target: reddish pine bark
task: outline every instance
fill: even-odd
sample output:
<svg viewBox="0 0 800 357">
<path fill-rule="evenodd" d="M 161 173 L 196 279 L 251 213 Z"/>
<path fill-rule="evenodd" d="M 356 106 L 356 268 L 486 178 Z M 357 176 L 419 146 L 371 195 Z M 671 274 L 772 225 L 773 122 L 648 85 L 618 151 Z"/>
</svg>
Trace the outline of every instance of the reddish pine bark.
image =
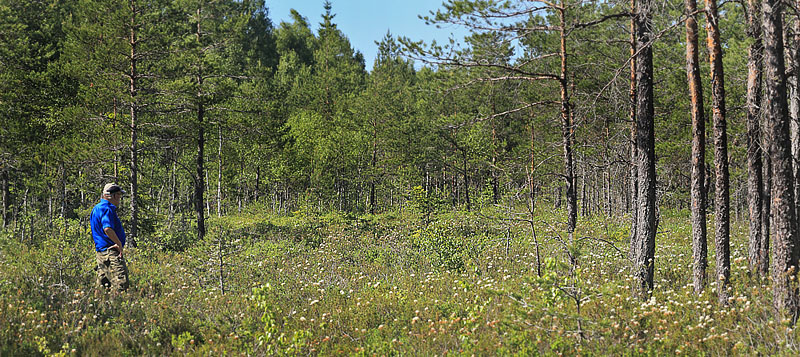
<svg viewBox="0 0 800 357">
<path fill-rule="evenodd" d="M 719 19 L 716 0 L 706 0 L 707 32 L 707 40 L 711 70 L 712 104 L 714 140 L 715 151 L 714 162 L 716 171 L 715 194 L 715 207 L 716 217 L 715 222 L 716 234 L 715 238 L 716 258 L 716 273 L 718 298 L 721 303 L 727 303 L 727 288 L 730 275 L 730 243 L 729 239 L 730 231 L 729 175 L 727 146 L 726 115 L 723 67 L 719 28 Z"/>
<path fill-rule="evenodd" d="M 695 291 L 699 294 L 705 287 L 707 279 L 706 271 L 707 267 L 707 241 L 705 179 L 705 121 L 703 107 L 703 97 L 699 63 L 698 46 L 698 27 L 696 18 L 697 6 L 696 0 L 685 0 L 686 11 L 690 16 L 686 22 L 686 30 L 687 48 L 686 52 L 688 85 L 691 99 L 692 141 L 691 201 L 692 205 L 691 213 L 692 229 L 693 271 L 693 282 Z"/>
</svg>

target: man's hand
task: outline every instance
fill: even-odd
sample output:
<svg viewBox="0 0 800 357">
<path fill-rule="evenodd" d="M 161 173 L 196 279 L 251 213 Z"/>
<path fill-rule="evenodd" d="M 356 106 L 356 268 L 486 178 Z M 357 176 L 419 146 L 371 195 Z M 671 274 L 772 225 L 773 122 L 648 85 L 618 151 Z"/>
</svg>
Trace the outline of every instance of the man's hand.
<svg viewBox="0 0 800 357">
<path fill-rule="evenodd" d="M 108 227 L 104 228 L 104 233 L 115 243 L 113 246 L 109 247 L 109 249 L 116 249 L 119 251 L 120 257 L 123 257 L 123 246 L 121 242 L 112 228 Z"/>
<path fill-rule="evenodd" d="M 114 245 L 108 248 L 109 249 L 115 249 L 119 251 L 119 256 L 122 257 L 123 257 L 123 248 L 117 244 L 114 244 Z"/>
</svg>

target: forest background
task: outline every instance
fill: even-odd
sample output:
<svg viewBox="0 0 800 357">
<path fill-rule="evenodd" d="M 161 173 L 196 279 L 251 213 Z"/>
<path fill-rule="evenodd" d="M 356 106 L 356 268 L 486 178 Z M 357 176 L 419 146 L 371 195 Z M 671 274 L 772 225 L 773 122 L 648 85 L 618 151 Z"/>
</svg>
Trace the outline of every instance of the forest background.
<svg viewBox="0 0 800 357">
<path fill-rule="evenodd" d="M 578 353 L 582 351 L 660 353 L 797 353 L 794 325 L 800 303 L 796 292 L 798 176 L 800 164 L 798 73 L 800 38 L 797 4 L 760 2 L 707 2 L 700 12 L 681 1 L 641 2 L 563 1 L 556 3 L 451 0 L 423 19 L 430 24 L 464 26 L 471 35 L 438 46 L 388 33 L 380 40 L 372 72 L 335 23 L 335 3 L 320 2 L 321 16 L 316 31 L 307 14 L 292 13 L 292 22 L 271 23 L 267 3 L 254 0 L 130 0 L 0 1 L 0 188 L 2 195 L 0 353 L 100 353 L 104 348 L 142 354 L 241 351 L 255 354 L 346 353 Z M 120 213 L 129 236 L 132 283 L 124 308 L 92 292 L 92 260 L 86 221 L 104 183 L 114 181 L 128 190 Z M 689 24 L 694 18 L 709 46 L 694 45 L 697 83 L 692 87 Z M 781 63 L 759 60 L 776 49 L 769 27 L 768 14 L 777 14 Z M 789 179 L 779 174 L 781 148 L 789 153 Z M 714 139 L 705 154 L 692 145 L 699 135 Z M 716 245 L 706 251 L 706 215 L 717 229 L 709 237 Z M 786 115 L 779 119 L 764 103 L 783 103 Z M 794 192 L 785 208 L 772 200 L 785 192 Z M 784 139 L 771 128 L 780 121 Z"/>
</svg>

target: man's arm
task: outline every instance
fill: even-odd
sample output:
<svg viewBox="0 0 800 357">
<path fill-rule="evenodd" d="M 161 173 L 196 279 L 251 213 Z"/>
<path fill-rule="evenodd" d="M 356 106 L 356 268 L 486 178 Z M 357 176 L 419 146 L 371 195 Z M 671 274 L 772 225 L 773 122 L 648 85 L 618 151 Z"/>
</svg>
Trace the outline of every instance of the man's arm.
<svg viewBox="0 0 800 357">
<path fill-rule="evenodd" d="M 108 249 L 110 249 L 117 248 L 119 252 L 121 258 L 123 255 L 123 246 L 121 242 L 117 236 L 114 230 L 110 227 L 106 227 L 105 229 L 104 227 L 104 233 L 116 244 Z"/>
</svg>

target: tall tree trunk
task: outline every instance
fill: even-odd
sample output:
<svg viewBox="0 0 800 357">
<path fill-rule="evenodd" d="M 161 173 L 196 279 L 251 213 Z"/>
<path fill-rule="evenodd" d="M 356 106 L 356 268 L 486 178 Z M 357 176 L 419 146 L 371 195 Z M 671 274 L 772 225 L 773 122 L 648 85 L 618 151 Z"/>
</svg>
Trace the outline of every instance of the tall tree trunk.
<svg viewBox="0 0 800 357">
<path fill-rule="evenodd" d="M 463 172 L 464 188 L 466 204 L 467 211 L 471 211 L 471 202 L 469 194 L 469 184 L 468 163 L 468 159 L 467 150 L 465 146 L 462 150 L 463 162 Z"/>
<path fill-rule="evenodd" d="M 164 202 L 162 195 L 165 187 L 165 182 L 164 184 L 163 180 L 159 186 L 158 194 L 156 196 L 156 202 Z M 161 204 L 156 204 L 154 207 L 155 212 L 155 216 L 159 216 L 161 208 Z"/>
<path fill-rule="evenodd" d="M 764 65 L 767 123 L 766 133 L 770 143 L 769 148 L 772 170 L 771 174 L 772 182 L 771 192 L 773 224 L 775 235 L 772 276 L 773 280 L 774 297 L 773 301 L 776 309 L 789 316 L 796 317 L 798 302 L 797 283 L 796 279 L 800 248 L 798 241 L 794 194 L 794 182 L 792 169 L 788 106 L 786 99 L 786 82 L 783 39 L 782 4 L 779 0 L 765 0 L 763 4 Z"/>
<path fill-rule="evenodd" d="M 60 213 L 59 215 L 62 220 L 66 218 L 67 200 L 67 179 L 68 177 L 67 170 L 62 162 L 60 166 L 60 199 L 61 202 Z"/>
<path fill-rule="evenodd" d="M 53 185 L 48 182 L 46 195 L 48 204 L 47 207 L 47 224 L 48 228 L 52 228 L 53 214 Z M 49 169 L 47 161 L 45 161 L 44 174 L 45 178 L 49 176 L 48 172 L 48 168 Z"/>
<path fill-rule="evenodd" d="M 197 129 L 196 181 L 195 182 L 194 207 L 196 212 L 198 240 L 202 240 L 205 235 L 205 220 L 203 203 L 204 199 L 204 191 L 205 187 L 204 180 L 205 171 L 204 166 L 204 153 L 205 135 L 204 131 L 205 127 L 204 119 L 205 113 L 204 100 L 202 91 L 204 79 L 202 65 L 198 70 L 196 78 L 196 82 L 198 86 L 198 91 L 196 95 L 197 115 L 196 119 Z M 201 10 L 197 9 L 197 15 L 198 21 L 196 27 L 196 34 L 197 40 L 199 43 L 202 36 L 200 22 L 201 14 Z"/>
<path fill-rule="evenodd" d="M 114 150 L 113 159 L 113 175 L 115 182 L 119 177 L 119 168 L 118 170 L 119 163 L 119 159 L 117 150 Z M 112 123 L 112 131 L 116 133 L 116 118 L 118 118 L 117 113 L 117 99 L 116 96 L 113 100 L 113 117 L 115 119 Z"/>
<path fill-rule="evenodd" d="M 702 83 L 700 77 L 700 73 L 698 49 L 698 27 L 696 18 L 697 6 L 696 0 L 685 0 L 686 12 L 691 15 L 686 22 L 686 30 L 687 48 L 686 53 L 688 85 L 691 99 L 692 143 L 691 198 L 692 241 L 693 255 L 693 281 L 695 292 L 699 294 L 704 290 L 707 280 L 706 270 L 708 265 L 707 258 L 707 241 L 705 180 L 705 123 L 703 103 Z"/>
<path fill-rule="evenodd" d="M 80 207 L 84 207 L 86 203 L 85 202 L 85 191 L 84 186 L 86 185 L 80 185 L 78 189 L 79 196 L 80 198 L 79 205 Z M 83 175 L 83 169 L 78 169 L 78 177 L 82 177 Z M 83 217 L 79 217 L 79 219 L 81 218 Z"/>
<path fill-rule="evenodd" d="M 636 127 L 637 123 L 636 119 L 637 103 L 636 80 L 636 52 L 637 48 L 636 37 L 636 0 L 631 0 L 630 41 L 630 86 L 629 91 L 630 145 L 630 203 L 631 221 L 630 238 L 631 246 L 630 251 L 633 252 L 635 240 L 637 236 L 636 229 L 637 225 L 638 201 L 638 171 L 637 164 L 638 160 Z"/>
<path fill-rule="evenodd" d="M 789 130 L 792 146 L 792 166 L 794 181 L 795 214 L 800 214 L 800 17 L 796 17 L 794 21 L 794 47 L 791 52 L 792 70 L 792 76 L 788 78 L 791 82 L 789 92 L 789 96 L 790 100 L 789 105 L 790 119 Z M 796 1 L 795 5 L 800 7 L 800 1 Z"/>
<path fill-rule="evenodd" d="M 23 206 L 22 216 L 19 220 L 21 225 L 21 242 L 26 242 L 26 219 L 28 216 L 29 205 L 29 201 L 28 196 L 30 188 L 26 186 L 23 198 L 23 202 L 22 206 Z M 31 230 L 33 228 L 31 225 Z"/>
<path fill-rule="evenodd" d="M 567 219 L 567 230 L 569 238 L 569 242 L 572 242 L 577 221 L 577 193 L 575 187 L 574 162 L 572 149 L 573 133 L 571 108 L 568 87 L 566 39 L 567 34 L 566 23 L 566 3 L 562 0 L 558 9 L 560 24 L 560 44 L 561 72 L 559 80 L 560 84 L 561 98 L 562 138 L 564 157 L 564 179 L 566 183 Z"/>
<path fill-rule="evenodd" d="M 201 98 L 198 98 L 199 102 L 197 112 L 197 146 L 196 169 L 196 176 L 194 198 L 194 207 L 196 212 L 197 224 L 197 229 L 198 239 L 203 239 L 205 232 L 205 228 L 204 223 L 205 219 L 204 200 L 205 181 L 204 156 L 204 146 L 205 142 L 204 137 L 204 119 L 205 109 Z"/>
<path fill-rule="evenodd" d="M 636 236 L 633 243 L 631 255 L 634 271 L 637 281 L 637 292 L 642 299 L 653 289 L 655 237 L 657 227 L 656 216 L 656 188 L 655 165 L 654 132 L 653 63 L 651 39 L 653 38 L 650 0 L 642 0 L 637 4 L 636 13 L 637 59 L 636 81 L 637 85 L 637 170 L 638 192 Z"/>
<path fill-rule="evenodd" d="M 791 136 L 794 178 L 795 211 L 800 216 L 800 114 L 798 117 L 793 120 L 791 128 Z M 800 84 L 795 94 L 795 99 L 800 98 Z M 798 103 L 798 107 L 800 108 L 800 103 Z M 800 77 L 798 77 L 799 81 L 800 83 Z"/>
<path fill-rule="evenodd" d="M 6 228 L 8 226 L 10 219 L 10 208 L 11 200 L 9 178 L 8 170 L 4 170 L 0 172 L 0 179 L 2 179 L 2 197 L 3 201 L 2 206 L 2 214 L 3 224 L 2 228 Z"/>
<path fill-rule="evenodd" d="M 139 88 L 138 80 L 140 75 L 137 68 L 140 54 L 138 50 L 139 42 L 137 38 L 137 31 L 139 27 L 137 16 L 139 11 L 136 0 L 130 0 L 129 4 L 131 16 L 129 20 L 129 28 L 130 32 L 129 43 L 130 48 L 129 69 L 129 90 L 130 100 L 129 104 L 131 137 L 130 144 L 130 200 L 131 218 L 128 229 L 128 241 L 135 247 L 138 234 L 139 207 L 138 198 L 138 174 L 139 170 L 138 155 L 138 123 L 139 105 L 137 101 L 137 96 Z"/>
<path fill-rule="evenodd" d="M 795 209 L 796 214 L 800 214 L 800 17 L 797 17 L 794 22 L 794 48 L 792 53 L 793 77 L 793 84 L 790 93 L 791 102 L 790 107 L 792 112 L 790 126 L 791 149 L 792 155 L 794 183 Z M 800 6 L 800 1 L 796 1 L 796 6 Z"/>
<path fill-rule="evenodd" d="M 176 167 L 175 156 L 174 151 L 170 150 L 170 154 L 172 161 L 172 167 L 170 173 L 170 193 L 169 204 L 168 225 L 168 229 L 172 227 L 172 225 L 175 213 L 175 207 L 176 199 L 178 195 L 176 181 L 177 180 L 176 173 L 177 168 Z"/>
<path fill-rule="evenodd" d="M 715 194 L 715 208 L 716 216 L 715 220 L 716 232 L 715 240 L 716 252 L 716 273 L 718 297 L 720 303 L 727 303 L 727 288 L 730 275 L 730 208 L 726 121 L 726 114 L 722 54 L 719 30 L 719 18 L 716 0 L 706 0 L 706 9 L 709 59 L 711 66 L 712 107 L 715 152 L 714 161 L 716 171 Z"/>
<path fill-rule="evenodd" d="M 255 187 L 255 191 L 254 193 L 257 201 L 260 197 L 261 189 L 260 185 L 261 177 L 261 173 L 260 166 L 256 166 L 256 172 Z"/>
<path fill-rule="evenodd" d="M 798 102 L 798 115 L 792 120 L 790 133 L 792 149 L 792 157 L 794 176 L 795 212 L 800 215 L 800 85 L 798 85 L 792 98 L 793 100 Z M 800 82 L 800 76 L 795 80 Z"/>
<path fill-rule="evenodd" d="M 535 210 L 535 201 L 536 197 L 535 188 L 535 150 L 535 142 L 534 119 L 533 115 L 531 112 L 530 125 L 530 175 L 528 185 L 529 183 L 530 197 L 530 211 L 532 214 Z"/>
<path fill-rule="evenodd" d="M 762 176 L 762 162 L 760 117 L 759 116 L 761 107 L 762 57 L 763 49 L 761 29 L 761 22 L 759 18 L 761 11 L 761 0 L 748 0 L 747 34 L 754 40 L 748 49 L 748 69 L 746 102 L 747 114 L 747 150 L 748 186 L 749 230 L 749 245 L 748 260 L 751 273 L 758 274 L 762 271 L 758 268 L 764 265 L 761 253 L 765 240 L 762 227 L 763 219 L 763 196 L 764 188 Z"/>
<path fill-rule="evenodd" d="M 497 148 L 498 146 L 497 141 L 496 124 L 494 118 L 490 121 L 492 132 L 492 143 L 491 174 L 493 198 L 493 203 L 497 204 L 499 200 L 499 190 L 497 168 L 497 155 L 498 157 Z M 497 113 L 496 108 L 496 103 L 494 99 L 494 95 L 492 93 L 492 113 Z"/>
<path fill-rule="evenodd" d="M 204 177 L 205 183 L 205 192 L 211 192 L 209 175 L 208 174 L 209 170 L 207 167 L 204 172 L 205 178 Z M 210 203 L 211 205 L 210 200 L 204 200 L 205 210 L 205 212 L 206 216 L 210 217 L 211 216 Z"/>
<path fill-rule="evenodd" d="M 376 185 L 377 161 L 377 119 L 373 120 L 372 145 L 372 149 L 371 166 L 372 170 L 370 184 L 370 192 L 369 196 L 370 204 L 370 213 L 375 215 L 376 207 Z"/>
<path fill-rule="evenodd" d="M 221 122 L 218 125 L 218 157 L 217 196 L 217 204 L 216 211 L 217 217 L 221 217 L 222 193 L 221 185 L 222 183 L 222 167 L 223 163 L 222 150 L 223 142 L 222 129 Z"/>
</svg>

